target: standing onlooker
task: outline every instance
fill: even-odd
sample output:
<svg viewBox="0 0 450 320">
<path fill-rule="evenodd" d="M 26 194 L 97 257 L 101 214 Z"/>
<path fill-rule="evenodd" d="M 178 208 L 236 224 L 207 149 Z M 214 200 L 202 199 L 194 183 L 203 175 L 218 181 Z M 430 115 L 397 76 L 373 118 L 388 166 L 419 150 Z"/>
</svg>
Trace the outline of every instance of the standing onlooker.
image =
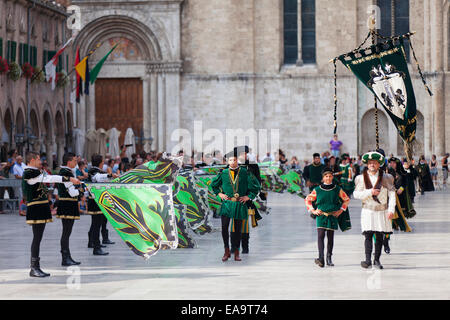
<svg viewBox="0 0 450 320">
<path fill-rule="evenodd" d="M 340 156 L 341 148 L 343 144 L 342 142 L 338 140 L 338 135 L 336 134 L 334 134 L 333 138 L 329 143 L 332 156 L 336 157 L 337 158 Z"/>
<path fill-rule="evenodd" d="M 442 164 L 443 178 L 443 188 L 446 189 L 446 183 L 448 176 L 448 161 L 449 153 L 446 153 L 442 160 Z"/>
<path fill-rule="evenodd" d="M 22 156 L 18 155 L 16 158 L 16 162 L 13 167 L 13 173 L 15 178 L 18 179 L 22 179 L 23 174 L 25 166 Z M 23 195 L 22 192 L 22 188 L 16 188 L 16 191 L 19 199 L 22 199 Z"/>
<path fill-rule="evenodd" d="M 438 170 L 437 166 L 438 164 L 436 159 L 436 155 L 433 154 L 430 163 L 430 172 L 432 179 L 433 184 L 435 189 L 437 188 L 437 182 Z"/>
</svg>

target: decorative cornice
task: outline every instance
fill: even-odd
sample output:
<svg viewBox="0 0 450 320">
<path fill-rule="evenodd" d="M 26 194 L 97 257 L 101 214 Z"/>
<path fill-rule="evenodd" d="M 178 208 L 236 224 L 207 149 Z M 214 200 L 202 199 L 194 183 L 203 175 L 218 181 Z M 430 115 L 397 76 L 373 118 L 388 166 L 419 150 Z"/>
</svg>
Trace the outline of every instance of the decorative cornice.
<svg viewBox="0 0 450 320">
<path fill-rule="evenodd" d="M 146 68 L 147 74 L 156 73 L 181 73 L 182 71 L 182 61 L 161 62 L 163 61 L 159 62 L 151 62 L 146 64 Z"/>
</svg>

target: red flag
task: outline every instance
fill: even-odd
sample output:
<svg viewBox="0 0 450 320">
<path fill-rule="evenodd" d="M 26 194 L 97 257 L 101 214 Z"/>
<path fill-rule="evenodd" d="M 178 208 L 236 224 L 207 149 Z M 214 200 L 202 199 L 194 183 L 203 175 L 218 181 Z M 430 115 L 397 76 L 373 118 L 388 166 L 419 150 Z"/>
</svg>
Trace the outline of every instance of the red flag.
<svg viewBox="0 0 450 320">
<path fill-rule="evenodd" d="M 80 101 L 80 95 L 82 95 L 82 84 L 80 75 L 76 72 L 76 102 L 79 103 Z M 80 61 L 80 57 L 79 48 L 78 46 L 76 53 L 75 64 L 74 63 L 75 67 Z"/>
</svg>

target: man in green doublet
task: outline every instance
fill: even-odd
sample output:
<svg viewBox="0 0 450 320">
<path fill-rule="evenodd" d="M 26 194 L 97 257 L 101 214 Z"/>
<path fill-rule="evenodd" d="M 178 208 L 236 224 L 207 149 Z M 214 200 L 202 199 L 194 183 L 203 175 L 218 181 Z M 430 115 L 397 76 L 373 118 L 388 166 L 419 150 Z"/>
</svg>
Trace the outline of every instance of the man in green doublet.
<svg viewBox="0 0 450 320">
<path fill-rule="evenodd" d="M 213 192 L 221 198 L 222 202 L 218 215 L 221 216 L 222 228 L 222 235 L 224 243 L 225 252 L 222 261 L 226 261 L 231 255 L 229 244 L 229 231 L 230 220 L 234 219 L 236 232 L 231 232 L 231 251 L 234 252 L 236 261 L 240 261 L 239 253 L 239 249 L 241 238 L 241 233 L 242 221 L 248 219 L 248 208 L 246 202 L 255 198 L 260 190 L 260 184 L 245 168 L 238 165 L 236 152 L 234 151 L 226 155 L 228 162 L 229 168 L 223 170 L 212 180 L 211 185 Z"/>
</svg>

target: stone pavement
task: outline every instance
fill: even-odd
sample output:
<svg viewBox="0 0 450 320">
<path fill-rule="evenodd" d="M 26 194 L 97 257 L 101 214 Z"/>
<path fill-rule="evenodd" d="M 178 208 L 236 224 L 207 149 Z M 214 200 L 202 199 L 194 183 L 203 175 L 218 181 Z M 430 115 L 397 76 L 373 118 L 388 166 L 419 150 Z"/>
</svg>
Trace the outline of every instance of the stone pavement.
<svg viewBox="0 0 450 320">
<path fill-rule="evenodd" d="M 57 219 L 47 225 L 41 247 L 41 266 L 44 271 L 51 273 L 51 277 L 41 279 L 28 277 L 31 236 L 31 228 L 25 224 L 25 218 L 11 214 L 0 215 L 0 299 L 195 299 L 247 299 L 251 300 L 266 299 L 272 300 L 313 299 L 450 299 L 450 191 L 439 191 L 416 197 L 417 216 L 408 221 L 413 229 L 412 233 L 396 233 L 392 236 L 390 256 L 383 253 L 381 260 L 385 270 L 365 269 L 360 268 L 360 261 L 364 258 L 363 237 L 360 232 L 360 202 L 352 199 L 350 205 L 353 229 L 344 233 L 338 231 L 335 236 L 334 267 L 320 268 L 313 263 L 317 253 L 315 222 L 307 215 L 303 200 L 291 194 L 269 194 L 269 204 L 272 208 L 271 214 L 262 216 L 259 227 L 251 230 L 250 255 L 242 255 L 243 261 L 237 262 L 230 260 L 225 263 L 221 262 L 223 251 L 220 231 L 197 237 L 199 248 L 162 251 L 146 261 L 133 254 L 108 224 L 112 239 L 117 244 L 108 246 L 109 256 L 92 256 L 92 249 L 87 249 L 87 234 L 91 218 L 83 215 L 75 224 L 71 240 L 72 258 L 82 262 L 79 269 L 69 269 L 60 265 L 59 242 L 62 223 Z M 220 221 L 215 218 L 214 223 L 218 226 Z"/>
</svg>

